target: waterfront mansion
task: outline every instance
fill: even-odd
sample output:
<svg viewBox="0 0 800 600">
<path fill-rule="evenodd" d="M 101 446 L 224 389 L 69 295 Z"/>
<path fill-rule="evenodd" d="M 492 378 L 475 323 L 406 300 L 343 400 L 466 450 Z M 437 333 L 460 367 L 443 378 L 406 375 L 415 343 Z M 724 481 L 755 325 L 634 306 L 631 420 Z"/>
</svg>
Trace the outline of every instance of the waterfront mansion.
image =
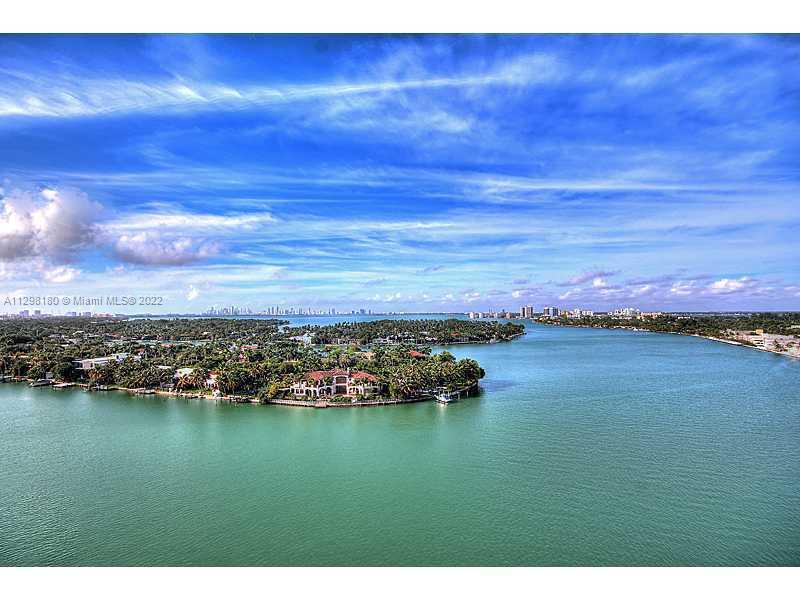
<svg viewBox="0 0 800 600">
<path fill-rule="evenodd" d="M 304 379 L 296 382 L 289 388 L 290 393 L 296 397 L 314 398 L 334 396 L 347 396 L 352 397 L 373 395 L 378 393 L 382 387 L 374 375 L 361 371 L 355 371 L 339 369 L 321 371 L 311 371 L 305 374 Z"/>
</svg>

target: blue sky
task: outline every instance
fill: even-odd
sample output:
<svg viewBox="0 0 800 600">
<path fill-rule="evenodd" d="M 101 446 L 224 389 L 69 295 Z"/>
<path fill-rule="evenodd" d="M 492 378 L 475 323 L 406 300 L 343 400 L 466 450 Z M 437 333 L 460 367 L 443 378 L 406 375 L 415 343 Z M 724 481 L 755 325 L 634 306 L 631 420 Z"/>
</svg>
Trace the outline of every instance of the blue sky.
<svg viewBox="0 0 800 600">
<path fill-rule="evenodd" d="M 200 311 L 212 305 L 238 304 L 258 309 L 277 304 L 318 308 L 433 311 L 514 308 L 524 304 L 605 309 L 628 305 L 665 310 L 800 309 L 800 37 L 768 36 L 239 36 L 0 36 L 0 298 L 8 295 L 155 294 L 167 297 L 166 311 Z"/>
</svg>

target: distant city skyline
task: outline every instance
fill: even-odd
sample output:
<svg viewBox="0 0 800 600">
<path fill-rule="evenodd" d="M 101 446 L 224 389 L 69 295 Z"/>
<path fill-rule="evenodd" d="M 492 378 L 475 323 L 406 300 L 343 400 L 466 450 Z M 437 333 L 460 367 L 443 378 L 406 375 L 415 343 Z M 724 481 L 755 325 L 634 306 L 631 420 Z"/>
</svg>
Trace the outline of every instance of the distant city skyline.
<svg viewBox="0 0 800 600">
<path fill-rule="evenodd" d="M 202 313 L 212 305 L 249 307 L 256 312 L 275 305 L 339 311 L 424 312 L 517 311 L 526 304 L 605 311 L 633 305 L 644 311 L 800 310 L 800 134 L 798 40 L 791 36 L 25 36 L 0 35 L 0 313 L 19 313 L 21 307 L 4 305 L 8 297 L 155 296 L 165 299 L 160 306 L 22 307 L 43 312 Z"/>
</svg>

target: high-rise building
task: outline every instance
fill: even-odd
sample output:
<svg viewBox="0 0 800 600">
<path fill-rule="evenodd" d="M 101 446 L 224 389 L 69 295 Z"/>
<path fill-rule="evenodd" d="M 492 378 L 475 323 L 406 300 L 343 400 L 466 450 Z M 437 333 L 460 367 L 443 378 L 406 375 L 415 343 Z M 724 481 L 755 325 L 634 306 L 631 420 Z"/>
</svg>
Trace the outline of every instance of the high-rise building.
<svg viewBox="0 0 800 600">
<path fill-rule="evenodd" d="M 556 307 L 544 307 L 542 312 L 544 316 L 549 317 L 558 317 L 560 313 L 559 309 Z"/>
</svg>

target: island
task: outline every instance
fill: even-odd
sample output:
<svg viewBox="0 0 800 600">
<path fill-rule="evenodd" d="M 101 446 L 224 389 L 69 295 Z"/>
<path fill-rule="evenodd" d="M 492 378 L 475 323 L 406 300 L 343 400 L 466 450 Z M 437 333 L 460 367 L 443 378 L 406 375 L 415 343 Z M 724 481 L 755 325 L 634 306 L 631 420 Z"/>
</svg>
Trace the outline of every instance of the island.
<svg viewBox="0 0 800 600">
<path fill-rule="evenodd" d="M 523 324 L 473 321 L 459 319 L 381 320 L 320 325 L 293 326 L 281 319 L 216 318 L 182 319 L 71 318 L 0 320 L 0 378 L 4 381 L 28 381 L 31 385 L 82 386 L 90 390 L 118 389 L 143 394 L 164 394 L 213 398 L 235 402 L 323 407 L 332 406 L 367 406 L 439 399 L 446 402 L 455 397 L 474 393 L 485 372 L 474 359 L 457 359 L 447 350 L 433 352 L 432 347 L 454 344 L 497 343 L 511 340 L 525 332 Z"/>
</svg>

